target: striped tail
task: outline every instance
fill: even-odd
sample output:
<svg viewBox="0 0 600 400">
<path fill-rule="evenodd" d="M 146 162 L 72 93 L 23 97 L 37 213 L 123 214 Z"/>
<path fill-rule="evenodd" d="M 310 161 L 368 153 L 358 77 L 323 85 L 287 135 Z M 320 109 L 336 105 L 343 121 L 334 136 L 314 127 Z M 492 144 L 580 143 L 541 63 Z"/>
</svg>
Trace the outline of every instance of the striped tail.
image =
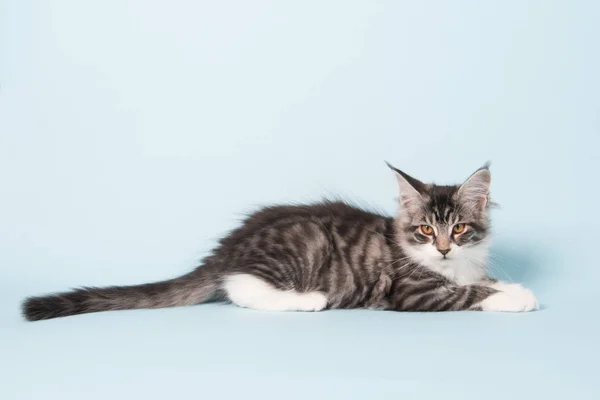
<svg viewBox="0 0 600 400">
<path fill-rule="evenodd" d="M 181 277 L 160 282 L 129 286 L 117 286 L 100 288 L 86 287 L 67 292 L 37 297 L 29 297 L 22 303 L 22 313 L 26 320 L 35 321 L 88 313 L 117 310 L 125 310 L 147 308 L 160 308 L 198 304 L 209 300 L 215 295 L 217 288 L 216 279 L 208 268 L 202 267 L 190 273 Z"/>
</svg>

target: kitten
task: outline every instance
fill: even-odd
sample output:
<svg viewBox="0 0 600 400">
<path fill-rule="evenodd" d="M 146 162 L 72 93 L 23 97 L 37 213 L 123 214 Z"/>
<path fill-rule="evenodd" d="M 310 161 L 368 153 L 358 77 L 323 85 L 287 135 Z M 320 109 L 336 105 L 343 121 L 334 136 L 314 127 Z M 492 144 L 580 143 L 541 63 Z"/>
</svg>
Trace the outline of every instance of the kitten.
<svg viewBox="0 0 600 400">
<path fill-rule="evenodd" d="M 398 215 L 393 218 L 362 210 L 341 202 L 323 202 L 311 205 L 267 207 L 248 217 L 243 225 L 227 235 L 197 269 L 183 276 L 160 282 L 131 286 L 118 286 L 102 288 L 83 288 L 63 293 L 26 299 L 23 304 L 23 313 L 26 319 L 32 321 L 101 311 L 180 306 L 227 300 L 246 308 L 276 311 L 316 311 L 339 308 L 366 308 L 403 311 L 442 311 L 471 310 L 520 312 L 538 309 L 538 303 L 532 292 L 518 284 L 497 282 L 485 275 L 489 243 L 489 188 L 491 177 L 487 164 L 469 177 L 461 186 L 442 186 L 423 183 L 388 164 L 396 175 L 400 190 Z"/>
</svg>

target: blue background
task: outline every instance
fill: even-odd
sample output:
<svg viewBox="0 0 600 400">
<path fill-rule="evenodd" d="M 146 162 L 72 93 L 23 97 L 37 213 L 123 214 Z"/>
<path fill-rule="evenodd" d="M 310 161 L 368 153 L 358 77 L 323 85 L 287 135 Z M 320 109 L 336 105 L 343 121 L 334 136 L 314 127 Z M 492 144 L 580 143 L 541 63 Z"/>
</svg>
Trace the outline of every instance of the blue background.
<svg viewBox="0 0 600 400">
<path fill-rule="evenodd" d="M 304 1 L 1 1 L 0 179 L 0 399 L 329 398 L 424 398 L 429 399 L 600 398 L 597 386 L 599 292 L 597 184 L 600 123 L 599 2 L 588 1 Z M 544 307 L 540 312 L 519 315 L 484 313 L 409 314 L 369 311 L 335 311 L 312 314 L 256 312 L 225 305 L 94 314 L 30 324 L 21 320 L 18 307 L 22 297 L 84 285 L 134 284 L 172 277 L 190 270 L 224 232 L 236 226 L 242 214 L 266 203 L 308 201 L 334 194 L 393 213 L 396 182 L 383 159 L 424 181 L 459 182 L 490 158 L 493 162 L 493 197 L 503 208 L 495 213 L 494 271 L 498 277 L 523 282 L 535 291 Z"/>
</svg>

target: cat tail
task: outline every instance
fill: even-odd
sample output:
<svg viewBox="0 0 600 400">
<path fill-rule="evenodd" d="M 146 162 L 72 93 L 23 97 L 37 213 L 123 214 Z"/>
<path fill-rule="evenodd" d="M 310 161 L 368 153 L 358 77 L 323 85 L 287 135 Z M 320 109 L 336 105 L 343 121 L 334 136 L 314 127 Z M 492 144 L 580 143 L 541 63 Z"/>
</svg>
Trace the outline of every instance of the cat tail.
<svg viewBox="0 0 600 400">
<path fill-rule="evenodd" d="M 202 303 L 213 299 L 218 290 L 218 281 L 216 273 L 210 267 L 200 267 L 192 272 L 183 276 L 165 281 L 129 286 L 116 286 L 99 288 L 93 287 L 84 287 L 67 292 L 24 299 L 22 306 L 22 312 L 25 319 L 29 321 L 35 321 L 80 314 L 105 311 L 150 308 L 160 308 L 191 305 Z"/>
</svg>

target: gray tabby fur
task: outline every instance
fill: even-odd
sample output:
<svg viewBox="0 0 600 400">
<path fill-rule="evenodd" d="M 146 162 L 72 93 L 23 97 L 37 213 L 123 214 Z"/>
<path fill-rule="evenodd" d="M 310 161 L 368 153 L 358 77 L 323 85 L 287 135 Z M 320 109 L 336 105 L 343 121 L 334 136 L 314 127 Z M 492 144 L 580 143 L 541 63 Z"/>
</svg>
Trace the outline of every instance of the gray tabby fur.
<svg viewBox="0 0 600 400">
<path fill-rule="evenodd" d="M 237 274 L 249 274 L 263 280 L 276 289 L 301 293 L 322 292 L 327 300 L 326 308 L 367 308 L 404 311 L 434 311 L 479 310 L 481 301 L 498 292 L 485 275 L 489 229 L 489 166 L 485 165 L 461 186 L 442 186 L 422 183 L 388 164 L 395 171 L 400 187 L 399 214 L 394 218 L 363 210 L 344 203 L 327 201 L 309 205 L 285 205 L 265 208 L 249 216 L 241 226 L 226 236 L 198 268 L 184 276 L 156 283 L 102 288 L 87 287 L 68 292 L 26 299 L 23 304 L 23 313 L 26 319 L 32 321 L 100 311 L 152 308 L 192 305 L 210 301 L 225 301 L 229 298 L 224 285 L 228 277 Z M 446 232 L 457 220 L 468 224 L 468 231 L 456 238 Z M 419 228 L 424 223 L 435 228 L 440 234 L 434 238 L 423 235 Z M 446 257 L 439 252 L 452 248 Z"/>
</svg>

